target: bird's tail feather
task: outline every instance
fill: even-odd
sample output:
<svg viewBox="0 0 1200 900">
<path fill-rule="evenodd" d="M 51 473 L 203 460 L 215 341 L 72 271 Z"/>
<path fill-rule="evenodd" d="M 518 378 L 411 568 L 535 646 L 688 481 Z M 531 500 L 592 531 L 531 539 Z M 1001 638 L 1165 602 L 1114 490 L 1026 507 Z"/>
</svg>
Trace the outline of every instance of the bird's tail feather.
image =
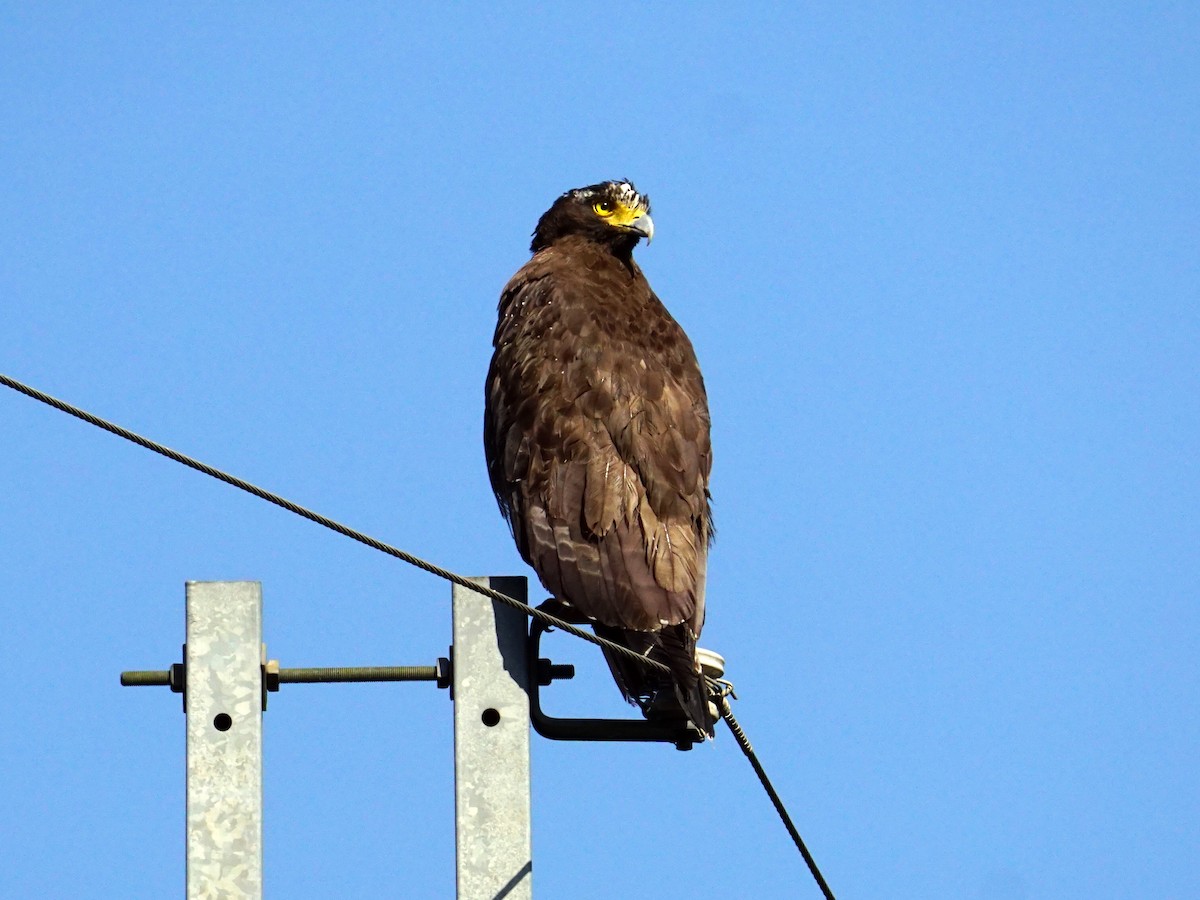
<svg viewBox="0 0 1200 900">
<path fill-rule="evenodd" d="M 597 634 L 668 666 L 671 671 L 669 676 L 656 669 L 641 664 L 621 654 L 605 651 L 605 656 L 614 678 L 628 701 L 639 706 L 648 718 L 669 718 L 685 715 L 696 728 L 711 738 L 714 733 L 714 718 L 710 707 L 707 681 L 699 670 L 695 654 L 695 642 L 686 625 L 670 626 L 655 634 L 593 624 Z"/>
</svg>

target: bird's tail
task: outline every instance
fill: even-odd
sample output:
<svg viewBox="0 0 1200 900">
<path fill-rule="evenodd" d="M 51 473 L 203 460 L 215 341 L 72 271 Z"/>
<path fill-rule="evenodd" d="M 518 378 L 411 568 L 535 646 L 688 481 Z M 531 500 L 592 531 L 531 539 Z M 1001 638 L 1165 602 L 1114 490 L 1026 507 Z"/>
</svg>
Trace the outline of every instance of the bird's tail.
<svg viewBox="0 0 1200 900">
<path fill-rule="evenodd" d="M 708 684 L 696 661 L 695 642 L 686 624 L 666 627 L 656 634 L 594 624 L 595 633 L 670 667 L 670 676 L 622 655 L 606 650 L 605 656 L 615 680 L 628 701 L 639 706 L 647 718 L 666 719 L 686 717 L 696 729 L 713 738 L 715 721 L 710 707 Z"/>
</svg>

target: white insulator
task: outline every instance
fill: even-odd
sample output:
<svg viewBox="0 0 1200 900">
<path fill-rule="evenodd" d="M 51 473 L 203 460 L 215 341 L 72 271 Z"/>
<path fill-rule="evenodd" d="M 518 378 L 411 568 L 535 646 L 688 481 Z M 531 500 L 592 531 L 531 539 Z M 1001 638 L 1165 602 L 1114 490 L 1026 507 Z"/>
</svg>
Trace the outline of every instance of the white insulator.
<svg viewBox="0 0 1200 900">
<path fill-rule="evenodd" d="M 725 661 L 724 657 L 713 651 L 703 648 L 697 647 L 695 653 L 703 674 L 711 678 L 718 679 L 725 674 Z"/>
</svg>

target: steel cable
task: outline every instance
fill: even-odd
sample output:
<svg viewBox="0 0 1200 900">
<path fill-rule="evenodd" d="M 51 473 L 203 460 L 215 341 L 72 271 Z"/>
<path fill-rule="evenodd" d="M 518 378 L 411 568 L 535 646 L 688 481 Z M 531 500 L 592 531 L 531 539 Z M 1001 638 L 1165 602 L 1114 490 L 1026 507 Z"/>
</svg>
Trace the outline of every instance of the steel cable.
<svg viewBox="0 0 1200 900">
<path fill-rule="evenodd" d="M 342 535 L 434 575 L 514 608 L 574 636 L 637 661 L 652 668 L 670 673 L 667 666 L 620 645 L 585 631 L 566 621 L 377 539 L 242 479 L 218 469 L 0 373 L 0 383 L 22 394 L 151 451 L 241 490 Z M 788 832 L 827 900 L 834 897 L 738 722 L 734 717 L 726 696 L 717 683 L 709 679 L 722 717 L 750 763 Z"/>
<path fill-rule="evenodd" d="M 734 716 L 725 695 L 718 695 L 717 701 L 721 715 L 754 770 L 780 818 L 822 892 L 826 900 L 835 900 L 834 896 L 775 789 L 759 760 L 749 740 Z"/>
<path fill-rule="evenodd" d="M 190 468 L 244 491 L 342 535 L 439 577 L 519 610 L 552 626 L 601 647 L 637 660 L 650 667 L 669 673 L 669 669 L 665 664 L 647 658 L 633 650 L 587 632 L 568 622 L 493 589 L 475 583 L 469 579 L 345 525 L 238 477 L 225 472 L 22 383 L 0 373 L 0 383 L 36 400 Z"/>
</svg>

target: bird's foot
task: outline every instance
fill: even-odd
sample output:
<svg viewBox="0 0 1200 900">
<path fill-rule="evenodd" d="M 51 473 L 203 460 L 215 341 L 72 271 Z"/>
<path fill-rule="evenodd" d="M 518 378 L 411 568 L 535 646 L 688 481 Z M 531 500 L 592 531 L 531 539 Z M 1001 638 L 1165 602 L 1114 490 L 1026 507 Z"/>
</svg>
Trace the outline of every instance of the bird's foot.
<svg viewBox="0 0 1200 900">
<path fill-rule="evenodd" d="M 555 598 L 551 597 L 539 604 L 537 608 L 542 611 L 571 624 L 578 625 L 590 624 L 591 620 L 581 614 L 572 606 Z"/>
</svg>

